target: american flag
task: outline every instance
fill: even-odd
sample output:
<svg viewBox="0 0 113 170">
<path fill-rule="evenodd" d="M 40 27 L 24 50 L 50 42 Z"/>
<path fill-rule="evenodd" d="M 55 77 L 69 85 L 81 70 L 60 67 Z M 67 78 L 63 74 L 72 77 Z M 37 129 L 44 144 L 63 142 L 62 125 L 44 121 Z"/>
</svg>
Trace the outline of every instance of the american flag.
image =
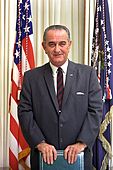
<svg viewBox="0 0 113 170">
<path fill-rule="evenodd" d="M 111 153 L 111 133 L 110 128 L 112 119 L 113 109 L 113 57 L 111 33 L 110 17 L 109 12 L 109 8 L 108 1 L 106 0 L 96 0 L 96 9 L 94 23 L 94 32 L 92 48 L 92 58 L 91 62 L 92 66 L 96 69 L 98 77 L 98 79 L 102 88 L 103 98 L 103 116 L 102 123 L 101 123 L 99 135 L 95 143 L 93 150 L 93 163 L 96 170 L 107 170 L 111 167 L 109 163 L 111 159 L 112 154 Z"/>
<path fill-rule="evenodd" d="M 33 41 L 33 31 L 32 24 L 31 9 L 30 0 L 17 0 L 17 12 L 16 31 L 16 38 L 14 46 L 14 50 L 13 57 L 14 55 L 13 63 L 11 79 L 12 89 L 11 87 L 10 104 L 9 103 L 10 111 L 10 123 L 9 152 L 9 165 L 12 170 L 21 170 L 23 165 L 24 169 L 25 168 L 30 165 L 29 164 L 29 157 L 30 149 L 23 136 L 20 128 L 17 113 L 17 106 L 19 101 L 19 97 L 21 89 L 24 72 L 30 69 L 34 68 L 35 64 L 34 63 Z"/>
</svg>

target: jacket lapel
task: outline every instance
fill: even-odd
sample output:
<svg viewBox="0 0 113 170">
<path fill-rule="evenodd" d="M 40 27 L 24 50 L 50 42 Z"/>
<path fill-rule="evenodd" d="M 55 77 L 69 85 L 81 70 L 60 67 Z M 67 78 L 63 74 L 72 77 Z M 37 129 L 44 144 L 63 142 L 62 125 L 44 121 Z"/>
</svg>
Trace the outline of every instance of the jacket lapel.
<svg viewBox="0 0 113 170">
<path fill-rule="evenodd" d="M 52 73 L 51 66 L 50 68 L 49 62 L 46 66 L 44 74 L 45 81 L 49 92 L 54 104 L 57 111 L 58 113 L 58 105 L 57 98 L 55 92 L 54 83 Z"/>
<path fill-rule="evenodd" d="M 67 71 L 66 82 L 64 92 L 63 100 L 62 107 L 62 109 L 65 104 L 71 89 L 73 82 L 76 82 L 77 80 L 77 69 L 75 69 L 75 64 L 73 64 L 70 60 L 69 62 Z"/>
</svg>

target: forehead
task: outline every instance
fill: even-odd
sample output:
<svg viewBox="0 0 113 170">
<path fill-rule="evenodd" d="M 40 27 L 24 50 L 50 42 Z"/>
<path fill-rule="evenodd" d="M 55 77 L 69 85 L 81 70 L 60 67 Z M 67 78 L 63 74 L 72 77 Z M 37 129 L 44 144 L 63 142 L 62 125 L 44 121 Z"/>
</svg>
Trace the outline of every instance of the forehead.
<svg viewBox="0 0 113 170">
<path fill-rule="evenodd" d="M 49 30 L 46 35 L 46 41 L 64 41 L 68 40 L 68 35 L 66 31 L 62 29 L 63 30 Z"/>
</svg>

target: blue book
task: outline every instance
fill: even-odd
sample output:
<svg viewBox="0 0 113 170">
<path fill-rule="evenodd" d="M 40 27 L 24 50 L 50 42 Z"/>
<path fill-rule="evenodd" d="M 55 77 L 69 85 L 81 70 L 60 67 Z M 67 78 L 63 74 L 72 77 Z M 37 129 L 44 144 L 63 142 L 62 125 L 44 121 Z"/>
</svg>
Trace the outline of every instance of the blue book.
<svg viewBox="0 0 113 170">
<path fill-rule="evenodd" d="M 74 164 L 70 164 L 67 162 L 68 161 L 64 159 L 64 154 L 63 150 L 58 150 L 57 153 L 57 158 L 54 162 L 54 163 L 50 165 L 44 162 L 42 157 L 40 152 L 40 170 L 84 170 L 84 152 L 81 152 L 79 155 L 78 153 L 77 160 Z"/>
</svg>

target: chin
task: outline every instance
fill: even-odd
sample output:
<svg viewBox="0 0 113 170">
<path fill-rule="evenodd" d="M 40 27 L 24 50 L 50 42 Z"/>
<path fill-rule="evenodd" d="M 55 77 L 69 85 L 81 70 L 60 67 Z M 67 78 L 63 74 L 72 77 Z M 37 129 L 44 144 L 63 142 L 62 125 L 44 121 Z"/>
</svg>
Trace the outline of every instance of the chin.
<svg viewBox="0 0 113 170">
<path fill-rule="evenodd" d="M 66 62 L 58 61 L 56 62 L 54 62 L 53 65 L 55 65 L 57 67 L 61 66 Z"/>
</svg>

